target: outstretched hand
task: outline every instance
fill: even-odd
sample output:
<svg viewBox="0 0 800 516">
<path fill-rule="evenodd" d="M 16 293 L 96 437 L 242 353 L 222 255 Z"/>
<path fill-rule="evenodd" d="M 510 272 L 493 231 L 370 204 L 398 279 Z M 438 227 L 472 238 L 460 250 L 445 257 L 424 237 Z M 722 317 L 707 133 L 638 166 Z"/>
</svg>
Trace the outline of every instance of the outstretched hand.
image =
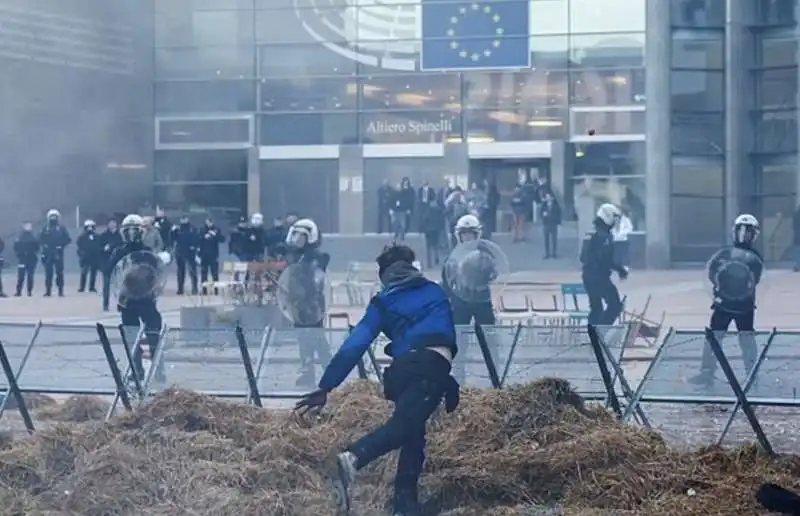
<svg viewBox="0 0 800 516">
<path fill-rule="evenodd" d="M 297 402 L 293 410 L 300 413 L 298 414 L 302 417 L 309 413 L 314 414 L 318 413 L 323 408 L 327 402 L 327 391 L 319 389 L 303 396 L 301 400 Z"/>
</svg>

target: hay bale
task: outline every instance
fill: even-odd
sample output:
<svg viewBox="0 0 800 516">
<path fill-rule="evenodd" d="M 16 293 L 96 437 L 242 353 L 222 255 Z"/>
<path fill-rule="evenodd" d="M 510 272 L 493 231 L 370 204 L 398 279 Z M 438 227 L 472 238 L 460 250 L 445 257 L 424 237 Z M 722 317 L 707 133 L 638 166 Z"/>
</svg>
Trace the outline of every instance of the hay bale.
<svg viewBox="0 0 800 516">
<path fill-rule="evenodd" d="M 98 397 L 85 396 L 71 396 L 61 403 L 57 403 L 46 406 L 36 412 L 37 417 L 42 420 L 79 423 L 91 421 L 100 421 L 104 419 L 110 407 L 110 403 Z"/>
<path fill-rule="evenodd" d="M 353 382 L 334 395 L 323 417 L 301 421 L 287 411 L 271 411 L 212 399 L 195 393 L 169 388 L 135 411 L 116 418 L 104 425 L 65 423 L 10 443 L 0 453 L 0 514 L 170 515 L 179 507 L 186 514 L 252 516 L 314 516 L 333 513 L 323 472 L 325 458 L 386 419 L 392 406 L 381 398 L 374 383 Z M 422 491 L 429 502 L 426 511 L 452 516 L 520 516 L 536 512 L 573 515 L 630 514 L 735 515 L 760 513 L 752 492 L 764 480 L 799 488 L 800 458 L 766 459 L 754 446 L 730 450 L 711 448 L 692 453 L 671 450 L 658 434 L 616 422 L 604 409 L 588 405 L 561 379 L 549 379 L 501 391 L 464 390 L 461 409 L 431 424 L 429 451 Z M 382 514 L 389 499 L 397 456 L 390 456 L 363 470 L 355 494 L 358 515 Z M 108 406 L 77 398 L 60 405 L 59 420 L 90 421 Z"/>
</svg>

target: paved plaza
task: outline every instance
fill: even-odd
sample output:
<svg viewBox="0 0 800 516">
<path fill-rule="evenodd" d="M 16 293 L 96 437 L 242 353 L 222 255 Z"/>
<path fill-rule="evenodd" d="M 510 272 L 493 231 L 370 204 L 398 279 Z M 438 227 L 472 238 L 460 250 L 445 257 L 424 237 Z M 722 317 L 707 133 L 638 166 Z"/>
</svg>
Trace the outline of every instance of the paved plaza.
<svg viewBox="0 0 800 516">
<path fill-rule="evenodd" d="M 98 322 L 108 325 L 120 362 L 125 363 L 116 327 L 118 315 L 102 312 L 99 295 L 76 293 L 77 276 L 68 275 L 65 298 L 24 297 L 0 299 L 0 335 L 14 368 L 18 367 L 37 321 L 44 323 L 18 381 L 23 389 L 98 391 L 106 394 L 114 391 L 114 383 L 93 325 Z M 554 338 L 555 332 L 524 335 L 510 360 L 509 355 L 514 330 L 499 330 L 489 336 L 495 347 L 495 362 L 509 384 L 528 381 L 545 376 L 565 377 L 585 392 L 601 392 L 602 386 L 585 334 L 570 335 L 566 341 Z M 169 335 L 164 358 L 169 385 L 221 393 L 241 393 L 247 386 L 240 355 L 231 331 L 211 335 L 184 329 Z M 707 322 L 710 300 L 703 282 L 701 270 L 676 271 L 633 271 L 629 279 L 619 285 L 629 311 L 641 312 L 647 303 L 647 316 L 658 321 L 665 312 L 665 324 L 684 330 L 701 330 Z M 260 356 L 261 334 L 248 334 L 253 365 L 261 364 L 259 388 L 263 395 L 299 395 L 311 386 L 298 384 L 297 337 L 293 331 L 276 333 L 264 354 Z M 713 441 L 728 414 L 713 407 L 651 405 L 644 407 L 653 425 L 677 443 L 706 444 Z M 800 289 L 800 274 L 784 271 L 770 271 L 763 282 L 756 321 L 759 329 L 799 330 L 794 302 Z M 538 307 L 560 297 L 559 284 L 578 281 L 578 273 L 548 271 L 519 273 L 500 288 L 511 305 L 527 295 Z M 656 379 L 663 390 L 692 395 L 694 387 L 687 387 L 686 377 L 693 373 L 703 343 L 691 345 L 696 358 L 673 366 Z M 467 386 L 488 387 L 490 383 L 478 346 L 472 345 L 462 351 L 458 371 Z M 758 409 L 766 429 L 782 436 L 781 447 L 796 449 L 788 434 L 800 435 L 786 420 L 800 420 L 794 409 Z M 180 307 L 220 302 L 216 299 L 172 295 L 175 286 L 169 283 L 159 303 L 167 325 L 176 329 L 180 324 Z M 637 348 L 625 352 L 624 374 L 634 390 L 647 370 L 654 348 Z M 730 441 L 751 441 L 752 433 L 741 415 L 734 423 Z M 324 343 L 334 350 L 345 336 L 345 329 L 325 331 Z M 800 391 L 800 382 L 774 373 L 775 380 L 782 388 Z M 334 305 L 330 311 L 347 312 L 355 322 L 364 309 Z M 721 396 L 730 396 L 730 391 L 720 379 Z M 769 384 L 758 391 L 769 391 Z M 740 361 L 731 356 L 732 364 Z M 378 349 L 377 358 L 384 358 Z M 9 412 L 4 418 L 15 417 Z"/>
</svg>

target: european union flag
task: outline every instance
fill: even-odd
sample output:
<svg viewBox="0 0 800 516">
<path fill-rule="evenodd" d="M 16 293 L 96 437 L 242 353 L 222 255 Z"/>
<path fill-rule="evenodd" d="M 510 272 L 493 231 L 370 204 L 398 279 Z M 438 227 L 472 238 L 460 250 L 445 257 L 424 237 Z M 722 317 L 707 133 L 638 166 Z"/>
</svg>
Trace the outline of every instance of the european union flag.
<svg viewBox="0 0 800 516">
<path fill-rule="evenodd" d="M 421 66 L 422 70 L 452 70 L 530 67 L 529 28 L 529 0 L 501 0 L 462 2 L 448 0 L 422 0 L 422 45 Z"/>
</svg>

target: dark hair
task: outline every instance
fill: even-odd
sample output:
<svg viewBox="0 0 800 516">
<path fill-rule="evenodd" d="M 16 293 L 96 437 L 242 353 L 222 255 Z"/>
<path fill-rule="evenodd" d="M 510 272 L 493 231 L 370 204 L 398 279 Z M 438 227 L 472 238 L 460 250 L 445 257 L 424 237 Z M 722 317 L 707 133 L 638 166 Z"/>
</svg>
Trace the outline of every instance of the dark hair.
<svg viewBox="0 0 800 516">
<path fill-rule="evenodd" d="M 376 259 L 380 273 L 395 263 L 400 262 L 404 262 L 412 265 L 416 258 L 415 253 L 409 246 L 401 244 L 391 244 L 384 247 L 381 253 Z"/>
</svg>

